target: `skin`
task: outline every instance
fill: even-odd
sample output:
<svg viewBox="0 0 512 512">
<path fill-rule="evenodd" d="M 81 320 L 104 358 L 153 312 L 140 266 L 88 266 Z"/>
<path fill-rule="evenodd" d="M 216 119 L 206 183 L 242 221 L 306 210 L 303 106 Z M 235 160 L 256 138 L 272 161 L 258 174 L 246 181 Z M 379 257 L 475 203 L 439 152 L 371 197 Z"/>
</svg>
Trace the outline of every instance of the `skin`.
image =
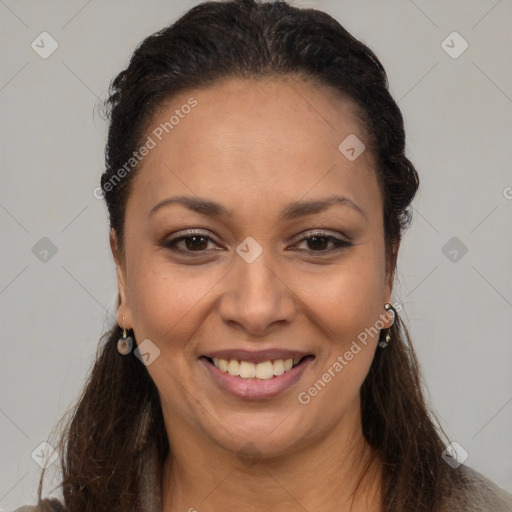
<svg viewBox="0 0 512 512">
<path fill-rule="evenodd" d="M 163 104 L 147 132 L 164 122 L 192 96 L 199 104 L 141 161 L 127 204 L 125 223 L 125 252 L 120 255 L 114 230 L 110 235 L 121 300 L 118 323 L 134 330 L 137 343 L 149 337 L 161 353 L 147 368 L 158 389 L 173 457 L 167 460 L 162 475 L 163 512 L 196 509 L 201 512 L 236 508 L 247 511 L 268 510 L 381 511 L 381 465 L 373 464 L 353 497 L 356 484 L 371 450 L 362 436 L 359 392 L 374 355 L 379 337 L 370 337 L 359 353 L 306 405 L 298 402 L 298 394 L 309 389 L 361 333 L 384 317 L 386 328 L 392 323 L 383 306 L 391 300 L 394 267 L 386 266 L 382 199 L 369 150 L 350 162 L 337 147 L 352 132 L 364 141 L 364 133 L 350 103 L 330 88 L 285 78 L 260 80 L 229 79 L 204 89 L 188 91 Z M 316 356 L 297 383 L 276 398 L 253 401 L 234 397 L 219 388 L 197 358 L 214 349 L 243 348 L 254 350 L 266 348 L 297 348 Z M 321 212 L 287 221 L 279 221 L 280 211 L 292 201 L 322 199 L 335 193 L 349 198 L 363 210 L 364 215 L 345 205 L 335 205 Z M 165 198 L 184 195 L 217 201 L 233 212 L 228 218 L 203 215 L 176 204 L 162 208 L 149 217 L 150 208 Z M 181 256 L 160 244 L 183 235 L 184 229 L 198 229 L 212 240 L 200 239 L 199 250 L 182 240 L 177 246 L 189 253 Z M 248 236 L 254 238 L 264 251 L 252 264 L 241 258 L 235 250 Z M 329 240 L 298 240 L 299 236 L 317 228 L 352 245 L 332 252 Z M 237 455 L 249 441 L 258 449 L 258 458 L 250 465 Z"/>
</svg>

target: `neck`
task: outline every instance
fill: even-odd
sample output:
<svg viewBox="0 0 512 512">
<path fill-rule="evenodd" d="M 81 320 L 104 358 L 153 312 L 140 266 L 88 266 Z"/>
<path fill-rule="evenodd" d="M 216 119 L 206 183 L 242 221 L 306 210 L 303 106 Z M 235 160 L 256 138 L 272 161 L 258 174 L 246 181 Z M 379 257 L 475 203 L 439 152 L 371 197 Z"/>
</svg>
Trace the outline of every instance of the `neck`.
<svg viewBox="0 0 512 512">
<path fill-rule="evenodd" d="M 381 512 L 381 491 L 382 469 L 377 456 L 363 475 L 365 467 L 374 453 L 362 434 L 359 408 L 356 413 L 348 413 L 334 429 L 323 438 L 310 443 L 297 450 L 278 457 L 242 460 L 237 455 L 189 434 L 172 439 L 170 456 L 165 462 L 162 474 L 162 500 L 163 512 L 181 512 L 185 511 L 214 512 L 232 509 L 235 504 L 237 508 L 248 512 L 282 510 L 292 511 L 317 510 L 343 512 Z"/>
</svg>

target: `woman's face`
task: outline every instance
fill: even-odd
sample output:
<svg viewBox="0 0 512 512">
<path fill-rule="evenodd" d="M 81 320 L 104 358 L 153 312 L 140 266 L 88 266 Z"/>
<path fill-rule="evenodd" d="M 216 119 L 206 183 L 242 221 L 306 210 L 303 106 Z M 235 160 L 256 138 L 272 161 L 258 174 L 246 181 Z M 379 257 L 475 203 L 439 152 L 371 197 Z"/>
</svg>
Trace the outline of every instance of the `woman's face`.
<svg viewBox="0 0 512 512">
<path fill-rule="evenodd" d="M 247 444 L 263 456 L 290 453 L 359 423 L 359 391 L 375 353 L 379 329 L 390 325 L 383 304 L 390 301 L 392 274 L 386 273 L 382 200 L 368 150 L 359 154 L 365 137 L 348 101 L 340 99 L 332 89 L 289 80 L 249 81 L 231 79 L 210 87 L 181 94 L 162 106 L 146 134 L 147 154 L 143 157 L 131 188 L 125 219 L 125 259 L 118 268 L 118 282 L 122 301 L 117 322 L 133 328 L 149 373 L 158 388 L 171 445 L 187 437 L 203 447 L 238 452 Z M 342 197 L 321 207 L 315 203 Z M 116 260 L 115 236 L 110 237 Z"/>
</svg>

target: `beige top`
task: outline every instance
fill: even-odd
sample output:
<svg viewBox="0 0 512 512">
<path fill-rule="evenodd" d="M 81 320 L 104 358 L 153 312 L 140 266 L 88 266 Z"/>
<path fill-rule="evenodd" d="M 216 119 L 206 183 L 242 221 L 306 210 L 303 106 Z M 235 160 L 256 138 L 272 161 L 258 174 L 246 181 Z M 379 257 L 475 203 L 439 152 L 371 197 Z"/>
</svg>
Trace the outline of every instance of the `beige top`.
<svg viewBox="0 0 512 512">
<path fill-rule="evenodd" d="M 498 486 L 468 466 L 462 465 L 453 471 L 464 471 L 469 480 L 468 485 L 462 488 L 454 489 L 444 505 L 443 511 L 450 512 L 512 512 L 512 494 Z M 150 446 L 147 450 L 147 456 L 141 482 L 141 495 L 143 512 L 162 512 L 160 471 L 157 460 L 156 450 Z M 39 512 L 38 508 L 32 505 L 19 507 L 14 512 Z"/>
</svg>

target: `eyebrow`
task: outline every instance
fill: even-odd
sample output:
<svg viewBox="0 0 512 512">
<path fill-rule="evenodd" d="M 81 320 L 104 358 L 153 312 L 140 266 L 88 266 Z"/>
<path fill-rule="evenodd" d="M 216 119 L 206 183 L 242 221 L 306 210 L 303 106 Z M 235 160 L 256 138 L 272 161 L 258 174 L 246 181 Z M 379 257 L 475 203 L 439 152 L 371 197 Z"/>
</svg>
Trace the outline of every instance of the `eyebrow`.
<svg viewBox="0 0 512 512">
<path fill-rule="evenodd" d="M 342 196 L 333 195 L 320 200 L 304 201 L 298 201 L 291 203 L 284 208 L 280 216 L 280 220 L 292 220 L 304 216 L 321 212 L 334 205 L 340 205 L 349 207 L 367 219 L 367 215 L 362 208 L 349 198 Z M 164 207 L 174 204 L 179 204 L 191 210 L 204 215 L 220 217 L 233 217 L 233 212 L 229 210 L 219 203 L 209 200 L 201 198 L 188 196 L 178 196 L 164 199 L 151 208 L 148 216 L 152 216 L 157 211 Z"/>
</svg>

